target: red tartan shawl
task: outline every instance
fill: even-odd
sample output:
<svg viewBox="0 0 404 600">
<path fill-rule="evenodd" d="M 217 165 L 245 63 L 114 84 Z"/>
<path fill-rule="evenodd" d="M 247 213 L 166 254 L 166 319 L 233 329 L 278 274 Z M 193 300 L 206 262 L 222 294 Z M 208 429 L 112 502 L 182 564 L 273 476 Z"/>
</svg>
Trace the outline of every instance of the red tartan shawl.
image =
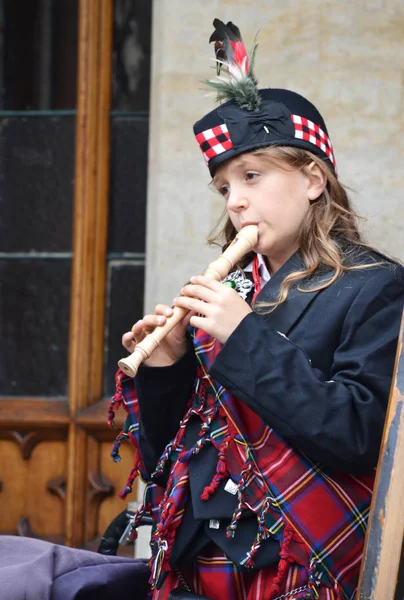
<svg viewBox="0 0 404 600">
<path fill-rule="evenodd" d="M 254 567 L 254 557 L 263 539 L 270 536 L 280 540 L 280 559 L 273 591 L 275 597 L 291 563 L 296 562 L 306 567 L 308 574 L 308 588 L 301 598 L 318 598 L 318 588 L 325 586 L 334 588 L 340 598 L 352 599 L 355 595 L 359 574 L 374 477 L 370 476 L 357 477 L 338 472 L 329 473 L 292 447 L 241 401 L 231 395 L 208 375 L 208 370 L 222 346 L 203 331 L 194 333 L 194 346 L 198 361 L 194 390 L 176 436 L 167 446 L 155 471 L 161 471 L 169 461 L 170 475 L 165 489 L 154 484 L 145 470 L 139 450 L 139 410 L 134 381 L 121 371 L 117 373 L 117 390 L 110 406 L 110 423 L 113 419 L 114 411 L 122 403 L 129 416 L 129 426 L 118 437 L 112 454 L 117 461 L 119 442 L 127 436 L 136 448 L 135 463 L 123 495 L 131 491 L 134 479 L 139 473 L 148 484 L 145 502 L 138 512 L 136 524 L 146 510 L 153 516 L 156 524 L 152 538 L 153 556 L 151 560 L 153 586 L 159 581 L 160 574 L 170 569 L 169 560 L 176 530 L 180 524 L 189 495 L 189 480 L 188 461 L 207 444 L 213 444 L 218 450 L 216 473 L 212 481 L 207 483 L 201 498 L 207 501 L 222 479 L 230 477 L 237 485 L 238 506 L 227 529 L 227 537 L 233 537 L 242 511 L 250 511 L 257 516 L 257 537 L 245 556 L 244 567 Z M 187 422 L 192 415 L 198 415 L 201 420 L 200 438 L 192 449 L 184 449 L 182 442 Z"/>
</svg>

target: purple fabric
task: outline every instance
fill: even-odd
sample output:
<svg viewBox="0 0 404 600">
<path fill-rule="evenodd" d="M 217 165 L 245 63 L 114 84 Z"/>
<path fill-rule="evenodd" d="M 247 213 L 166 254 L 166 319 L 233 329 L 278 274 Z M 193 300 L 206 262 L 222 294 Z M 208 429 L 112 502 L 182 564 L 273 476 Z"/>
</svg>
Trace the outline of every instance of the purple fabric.
<svg viewBox="0 0 404 600">
<path fill-rule="evenodd" d="M 7 600 L 145 600 L 147 595 L 149 572 L 147 565 L 143 561 L 122 557 L 101 555 L 93 552 L 70 548 L 36 539 L 13 536 L 0 536 L 0 598 Z"/>
</svg>

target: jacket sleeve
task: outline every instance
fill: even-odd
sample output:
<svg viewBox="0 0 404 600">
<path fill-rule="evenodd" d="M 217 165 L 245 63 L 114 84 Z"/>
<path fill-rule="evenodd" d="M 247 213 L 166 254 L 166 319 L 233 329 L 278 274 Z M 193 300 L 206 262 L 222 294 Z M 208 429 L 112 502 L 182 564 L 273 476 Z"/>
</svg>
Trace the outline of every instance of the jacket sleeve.
<svg viewBox="0 0 404 600">
<path fill-rule="evenodd" d="M 280 435 L 312 460 L 325 466 L 354 474 L 368 473 L 377 463 L 390 389 L 404 298 L 403 282 L 396 278 L 386 269 L 375 285 L 372 279 L 363 286 L 351 305 L 345 317 L 339 344 L 334 353 L 331 378 L 312 366 L 306 353 L 298 346 L 271 328 L 262 316 L 255 313 L 248 314 L 229 338 L 210 369 L 210 374 L 237 397 L 243 401 Z"/>
<path fill-rule="evenodd" d="M 153 472 L 162 453 L 168 442 L 176 435 L 180 421 L 184 415 L 186 405 L 191 395 L 196 369 L 196 360 L 191 338 L 189 341 L 186 354 L 177 361 L 174 365 L 166 367 L 153 367 L 141 366 L 135 379 L 136 388 L 140 412 L 139 432 L 140 436 L 140 449 L 146 468 L 149 473 Z"/>
</svg>

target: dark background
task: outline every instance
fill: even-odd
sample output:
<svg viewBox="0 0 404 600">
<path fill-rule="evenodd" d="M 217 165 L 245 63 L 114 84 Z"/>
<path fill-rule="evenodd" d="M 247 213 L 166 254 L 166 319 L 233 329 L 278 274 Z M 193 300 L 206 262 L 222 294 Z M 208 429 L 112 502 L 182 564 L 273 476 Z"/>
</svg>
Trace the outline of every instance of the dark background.
<svg viewBox="0 0 404 600">
<path fill-rule="evenodd" d="M 0 363 L 0 396 L 67 396 L 67 370 L 72 251 L 72 223 L 74 191 L 76 82 L 77 68 L 77 2 L 73 0 L 0 0 Z M 114 376 L 117 361 L 122 355 L 121 336 L 143 312 L 145 249 L 145 232 L 151 33 L 151 2 L 147 0 L 116 0 L 114 10 L 114 35 L 111 125 L 110 204 L 108 239 L 108 277 L 105 330 L 105 362 L 104 395 L 111 395 L 115 389 Z"/>
</svg>

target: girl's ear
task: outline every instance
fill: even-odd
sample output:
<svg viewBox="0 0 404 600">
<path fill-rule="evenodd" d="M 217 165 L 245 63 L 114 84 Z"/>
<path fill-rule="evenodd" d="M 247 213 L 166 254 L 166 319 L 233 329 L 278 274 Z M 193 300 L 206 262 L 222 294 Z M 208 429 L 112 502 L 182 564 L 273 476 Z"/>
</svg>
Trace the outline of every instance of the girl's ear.
<svg viewBox="0 0 404 600">
<path fill-rule="evenodd" d="M 307 190 L 308 194 L 308 199 L 311 201 L 315 201 L 320 197 L 324 190 L 327 184 L 327 179 L 325 174 L 319 166 L 318 166 L 313 160 L 307 168 L 306 172 L 308 179 L 308 186 Z"/>
</svg>

